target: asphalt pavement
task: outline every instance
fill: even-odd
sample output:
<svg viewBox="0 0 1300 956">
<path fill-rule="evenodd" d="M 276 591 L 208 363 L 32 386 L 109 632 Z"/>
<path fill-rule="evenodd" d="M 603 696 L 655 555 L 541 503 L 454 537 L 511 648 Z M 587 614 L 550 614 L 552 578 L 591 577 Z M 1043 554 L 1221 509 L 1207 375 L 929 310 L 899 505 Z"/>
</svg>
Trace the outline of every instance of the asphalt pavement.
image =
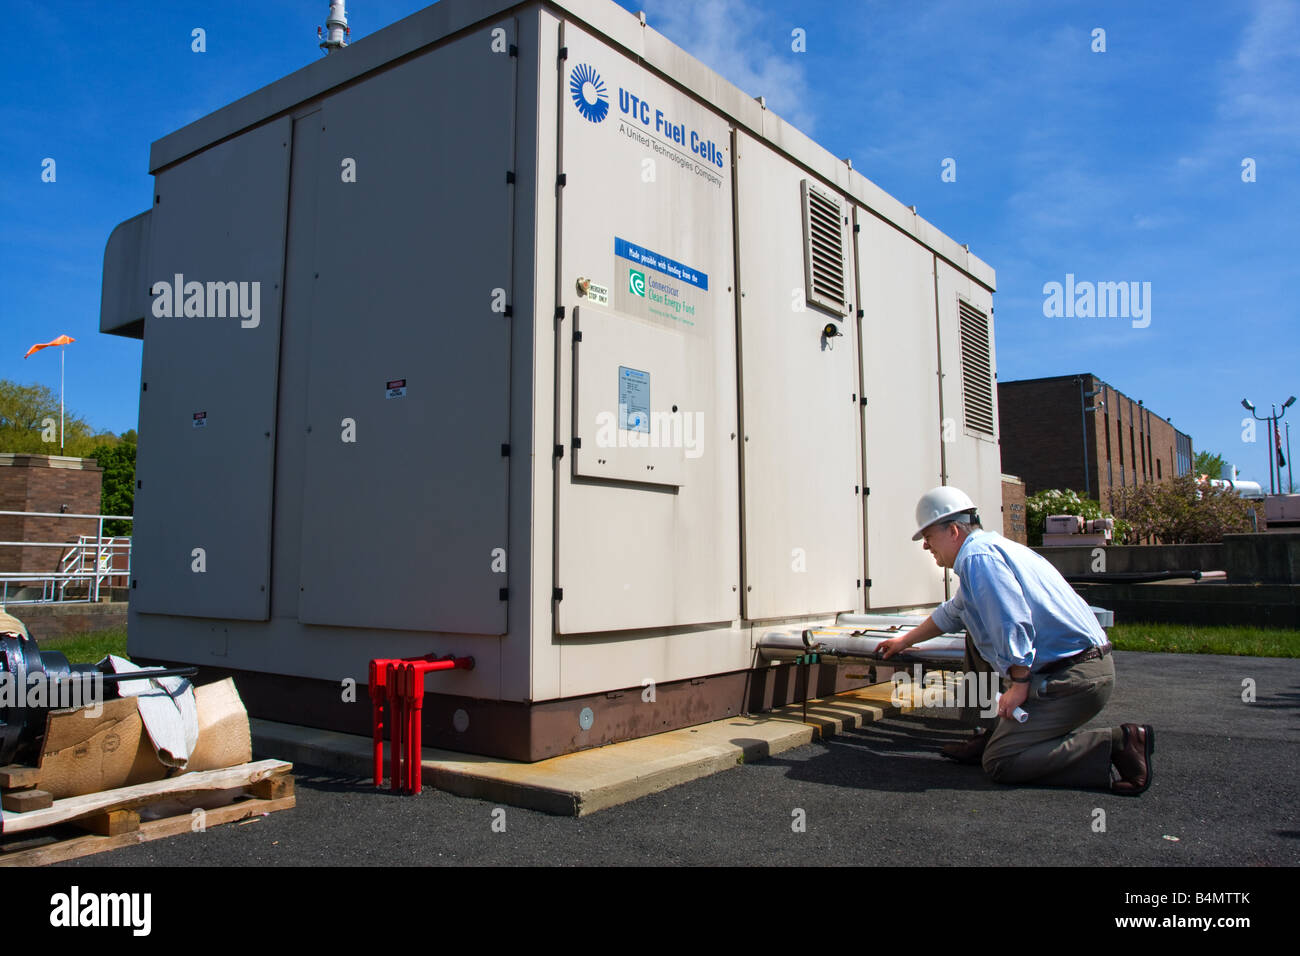
<svg viewBox="0 0 1300 956">
<path fill-rule="evenodd" d="M 581 818 L 560 817 L 427 790 L 419 796 L 395 796 L 357 779 L 302 765 L 295 767 L 298 806 L 241 825 L 230 824 L 61 864 L 136 867 L 192 866 L 507 865 L 933 865 L 1224 866 L 1295 865 L 1300 862 L 1300 745 L 1300 659 L 1116 652 L 1117 683 L 1108 707 L 1089 727 L 1132 721 L 1154 725 L 1157 737 L 1152 789 L 1137 798 L 1103 792 L 992 784 L 979 767 L 963 767 L 941 757 L 938 748 L 969 733 L 957 721 L 923 712 L 888 719 Z"/>
</svg>

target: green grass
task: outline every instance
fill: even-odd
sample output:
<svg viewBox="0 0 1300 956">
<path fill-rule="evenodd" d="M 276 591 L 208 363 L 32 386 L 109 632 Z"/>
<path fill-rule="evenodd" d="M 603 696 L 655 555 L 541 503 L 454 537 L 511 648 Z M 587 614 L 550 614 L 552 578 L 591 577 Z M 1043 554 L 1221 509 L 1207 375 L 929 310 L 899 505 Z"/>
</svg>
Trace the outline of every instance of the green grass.
<svg viewBox="0 0 1300 956">
<path fill-rule="evenodd" d="M 1268 628 L 1185 625 L 1161 623 L 1124 623 L 1108 629 L 1110 641 L 1116 649 L 1123 650 L 1271 657 L 1300 657 L 1300 631 Z"/>
<path fill-rule="evenodd" d="M 117 629 L 71 634 L 41 639 L 39 643 L 42 650 L 51 650 L 63 653 L 71 663 L 96 663 L 108 654 L 126 657 L 127 635 L 125 627 Z"/>
<path fill-rule="evenodd" d="M 1110 642 L 1120 650 L 1295 658 L 1300 657 L 1300 631 L 1292 630 L 1240 627 L 1202 626 L 1150 623 L 1124 623 L 1108 629 Z M 108 653 L 126 657 L 126 630 L 122 628 L 47 638 L 41 641 L 41 649 L 61 651 L 74 663 L 96 663 Z"/>
</svg>

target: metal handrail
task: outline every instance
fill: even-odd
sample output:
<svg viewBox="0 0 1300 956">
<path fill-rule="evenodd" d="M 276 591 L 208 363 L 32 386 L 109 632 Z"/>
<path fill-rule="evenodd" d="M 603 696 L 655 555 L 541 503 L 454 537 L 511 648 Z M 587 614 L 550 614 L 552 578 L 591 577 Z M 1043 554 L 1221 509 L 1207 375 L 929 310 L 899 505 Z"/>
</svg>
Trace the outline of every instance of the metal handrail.
<svg viewBox="0 0 1300 956">
<path fill-rule="evenodd" d="M 79 600 L 68 600 L 65 595 L 68 584 L 75 580 L 88 581 L 86 602 L 98 603 L 102 581 L 117 577 L 129 580 L 131 568 L 131 538 L 127 536 L 104 537 L 104 522 L 114 520 L 134 521 L 131 515 L 97 515 L 61 512 L 57 513 L 17 511 L 0 511 L 0 517 L 50 517 L 70 519 L 93 519 L 97 521 L 97 533 L 93 536 L 81 534 L 76 542 L 20 542 L 0 541 L 0 547 L 55 547 L 66 550 L 59 564 L 61 570 L 54 572 L 0 572 L 0 608 L 10 603 L 84 603 Z M 9 581 L 40 582 L 41 598 L 37 601 L 9 601 L 8 588 Z M 112 567 L 114 557 L 124 551 L 127 559 L 125 570 Z M 84 565 L 90 555 L 90 540 L 94 537 L 94 564 L 90 569 Z M 109 567 L 103 567 L 107 557 Z"/>
</svg>

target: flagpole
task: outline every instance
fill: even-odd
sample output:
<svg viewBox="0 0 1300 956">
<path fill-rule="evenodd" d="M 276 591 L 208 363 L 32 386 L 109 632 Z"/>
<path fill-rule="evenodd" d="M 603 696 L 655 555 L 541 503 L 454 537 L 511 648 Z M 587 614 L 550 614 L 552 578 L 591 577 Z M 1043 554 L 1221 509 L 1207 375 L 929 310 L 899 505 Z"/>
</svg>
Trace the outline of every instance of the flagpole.
<svg viewBox="0 0 1300 956">
<path fill-rule="evenodd" d="M 1288 492 L 1294 494 L 1293 471 L 1293 461 L 1289 441 L 1289 423 L 1288 421 L 1286 432 L 1286 454 L 1288 465 Z"/>
<path fill-rule="evenodd" d="M 64 451 L 64 358 L 66 351 L 66 345 L 60 348 L 61 362 L 60 399 L 60 454 L 63 455 Z"/>
</svg>

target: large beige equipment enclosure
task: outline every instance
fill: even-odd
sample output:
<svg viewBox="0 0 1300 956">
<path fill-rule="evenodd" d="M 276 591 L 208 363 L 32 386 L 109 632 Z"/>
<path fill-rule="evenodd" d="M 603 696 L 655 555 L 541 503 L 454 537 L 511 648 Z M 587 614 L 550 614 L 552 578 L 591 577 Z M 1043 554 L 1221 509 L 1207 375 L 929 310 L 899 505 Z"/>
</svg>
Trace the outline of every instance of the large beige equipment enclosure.
<svg viewBox="0 0 1300 956">
<path fill-rule="evenodd" d="M 365 685 L 369 659 L 447 653 L 475 657 L 476 667 L 428 677 L 423 738 L 428 745 L 530 760 L 783 703 L 800 693 L 789 666 L 759 663 L 754 647 L 767 631 L 835 623 L 839 614 L 924 608 L 945 598 L 944 574 L 910 537 L 917 495 L 942 482 L 961 486 L 999 529 L 1000 479 L 992 322 L 993 269 L 634 16 L 607 0 L 508 3 L 444 0 L 155 142 L 151 210 L 118 226 L 106 250 L 101 331 L 143 338 L 137 504 L 129 630 L 132 655 L 233 674 L 253 715 L 366 733 L 370 713 L 364 686 L 347 700 L 347 679 Z M 842 689 L 847 678 L 813 666 L 814 692 Z"/>
</svg>

